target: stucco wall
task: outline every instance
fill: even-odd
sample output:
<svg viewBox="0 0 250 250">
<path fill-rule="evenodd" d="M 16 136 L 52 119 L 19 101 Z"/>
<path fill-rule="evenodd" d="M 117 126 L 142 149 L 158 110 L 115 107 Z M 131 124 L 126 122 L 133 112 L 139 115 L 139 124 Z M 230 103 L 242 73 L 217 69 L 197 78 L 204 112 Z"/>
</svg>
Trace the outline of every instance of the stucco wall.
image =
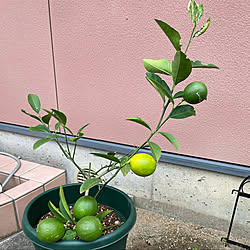
<svg viewBox="0 0 250 250">
<path fill-rule="evenodd" d="M 51 0 L 51 7 L 59 101 L 60 109 L 69 115 L 72 127 L 76 129 L 87 122 L 91 124 L 86 132 L 87 137 L 129 144 L 139 144 L 148 135 L 146 130 L 123 119 L 132 116 L 139 116 L 150 123 L 153 127 L 160 115 L 161 99 L 144 78 L 145 72 L 142 62 L 143 58 L 159 59 L 165 57 L 172 60 L 174 53 L 173 47 L 154 21 L 155 17 L 170 24 L 180 32 L 184 49 L 192 27 L 187 10 L 188 1 L 134 1 L 108 0 L 102 1 L 60 0 Z M 200 25 L 204 23 L 207 17 L 211 16 L 211 25 L 206 33 L 192 43 L 188 55 L 191 59 L 200 60 L 204 63 L 213 63 L 219 66 L 221 70 L 194 70 L 190 80 L 202 80 L 208 85 L 208 101 L 196 106 L 197 116 L 180 121 L 172 119 L 164 131 L 171 133 L 178 139 L 180 146 L 179 153 L 240 164 L 249 165 L 249 136 L 250 132 L 249 95 L 249 27 L 249 3 L 244 0 L 235 1 L 203 0 L 205 12 Z M 47 0 L 14 0 L 12 1 L 1 1 L 0 6 L 1 15 L 0 40 L 1 59 L 0 86 L 1 90 L 0 107 L 0 121 L 30 126 L 31 120 L 20 112 L 20 108 L 27 108 L 26 97 L 29 92 L 38 94 L 47 107 L 55 107 L 56 103 L 52 63 Z M 155 141 L 159 143 L 165 151 L 174 151 L 174 147 L 157 137 Z M 179 88 L 184 88 L 185 82 Z"/>
</svg>

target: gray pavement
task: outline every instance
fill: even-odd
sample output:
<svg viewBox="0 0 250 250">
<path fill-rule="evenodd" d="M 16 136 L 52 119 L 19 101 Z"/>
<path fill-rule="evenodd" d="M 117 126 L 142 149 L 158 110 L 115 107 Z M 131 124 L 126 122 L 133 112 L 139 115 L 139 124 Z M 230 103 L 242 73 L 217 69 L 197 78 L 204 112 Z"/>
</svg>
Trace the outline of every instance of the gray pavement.
<svg viewBox="0 0 250 250">
<path fill-rule="evenodd" d="M 6 238 L 0 241 L 0 250 L 33 250 L 35 249 L 31 241 L 24 235 L 23 231 L 21 231 Z"/>
</svg>

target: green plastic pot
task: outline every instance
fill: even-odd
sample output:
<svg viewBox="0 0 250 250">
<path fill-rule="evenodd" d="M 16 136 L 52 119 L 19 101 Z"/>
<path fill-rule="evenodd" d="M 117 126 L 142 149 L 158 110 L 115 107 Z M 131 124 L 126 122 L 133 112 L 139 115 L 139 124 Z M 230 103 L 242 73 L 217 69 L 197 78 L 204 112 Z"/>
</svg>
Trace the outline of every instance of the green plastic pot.
<svg viewBox="0 0 250 250">
<path fill-rule="evenodd" d="M 54 204 L 59 204 L 59 187 L 51 189 L 35 197 L 26 207 L 23 215 L 22 224 L 22 229 L 25 234 L 33 243 L 36 249 L 50 249 L 61 250 L 65 249 L 72 250 L 92 250 L 96 249 L 111 250 L 118 250 L 126 249 L 126 243 L 128 234 L 136 222 L 136 211 L 132 200 L 123 192 L 113 187 L 106 186 L 98 196 L 97 201 L 102 204 L 109 206 L 116 214 L 120 216 L 124 223 L 121 227 L 109 234 L 102 236 L 96 240 L 91 242 L 77 241 L 60 241 L 53 243 L 47 243 L 43 242 L 38 239 L 34 228 L 41 217 L 49 211 L 48 207 L 48 203 L 50 200 Z M 64 185 L 63 187 L 66 199 L 69 205 L 73 205 L 80 196 L 79 190 L 81 184 L 79 183 Z M 99 187 L 95 187 L 90 190 L 90 195 L 94 197 Z"/>
</svg>

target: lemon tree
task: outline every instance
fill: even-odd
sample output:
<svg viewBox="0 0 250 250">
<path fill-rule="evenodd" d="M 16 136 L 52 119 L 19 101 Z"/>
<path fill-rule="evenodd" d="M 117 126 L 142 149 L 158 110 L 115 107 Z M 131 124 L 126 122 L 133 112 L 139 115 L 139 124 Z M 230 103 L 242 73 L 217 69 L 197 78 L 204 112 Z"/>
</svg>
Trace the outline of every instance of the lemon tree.
<svg viewBox="0 0 250 250">
<path fill-rule="evenodd" d="M 147 176 L 151 174 L 155 171 L 157 162 L 161 159 L 162 147 L 153 141 L 154 135 L 160 135 L 173 145 L 178 150 L 179 144 L 176 138 L 164 126 L 166 122 L 172 119 L 185 119 L 196 115 L 195 109 L 192 104 L 202 103 L 207 97 L 207 88 L 203 81 L 198 81 L 188 82 L 188 78 L 196 68 L 209 69 L 219 69 L 215 64 L 204 64 L 198 60 L 191 60 L 188 54 L 188 50 L 193 40 L 197 39 L 207 31 L 211 23 L 210 16 L 199 27 L 198 25 L 203 16 L 203 7 L 202 3 L 198 4 L 193 0 L 189 0 L 188 9 L 192 25 L 191 33 L 185 49 L 182 47 L 180 33 L 173 27 L 161 20 L 155 19 L 156 23 L 166 36 L 175 51 L 171 61 L 165 58 L 157 59 L 144 59 L 143 62 L 146 72 L 145 76 L 146 80 L 159 95 L 162 101 L 159 121 L 154 124 L 150 124 L 138 116 L 133 116 L 125 119 L 142 126 L 147 130 L 148 135 L 142 144 L 136 147 L 124 156 L 120 156 L 116 152 L 100 153 L 91 153 L 95 156 L 108 160 L 107 164 L 103 165 L 97 170 L 93 172 L 89 163 L 89 171 L 83 171 L 75 159 L 78 142 L 84 135 L 84 129 L 89 125 L 86 124 L 79 128 L 75 134 L 68 126 L 67 116 L 61 111 L 56 109 L 46 109 L 41 107 L 41 103 L 39 97 L 34 94 L 28 94 L 28 102 L 33 112 L 32 114 L 22 110 L 22 112 L 39 122 L 38 125 L 29 127 L 30 131 L 43 133 L 44 137 L 35 142 L 33 146 L 34 150 L 40 147 L 51 140 L 55 141 L 63 153 L 82 174 L 85 180 L 80 188 L 80 193 L 86 195 L 89 189 L 102 183 L 105 178 L 104 185 L 101 185 L 94 198 L 95 199 L 105 186 L 109 183 L 121 172 L 125 177 L 131 170 L 139 176 Z M 96 203 L 88 198 L 79 200 L 75 206 L 74 214 L 80 221 L 95 212 L 96 207 Z M 75 223 L 66 205 L 66 199 L 61 191 L 59 205 L 60 211 L 51 203 L 48 205 L 60 222 L 68 221 L 74 225 Z M 153 155 L 151 156 L 147 155 L 141 153 L 142 148 Z M 176 92 L 176 85 L 181 91 Z M 192 54 L 192 59 L 196 56 Z"/>
</svg>

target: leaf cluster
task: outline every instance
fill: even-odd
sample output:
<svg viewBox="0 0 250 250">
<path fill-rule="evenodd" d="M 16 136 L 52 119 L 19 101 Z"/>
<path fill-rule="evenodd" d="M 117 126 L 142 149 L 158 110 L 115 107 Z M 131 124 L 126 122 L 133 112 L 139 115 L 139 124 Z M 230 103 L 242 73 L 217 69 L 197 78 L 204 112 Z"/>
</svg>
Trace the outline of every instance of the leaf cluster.
<svg viewBox="0 0 250 250">
<path fill-rule="evenodd" d="M 149 59 L 143 59 L 144 66 L 147 71 L 146 74 L 146 79 L 159 94 L 163 103 L 163 110 L 161 118 L 154 131 L 149 124 L 139 117 L 131 117 L 126 119 L 139 124 L 150 130 L 151 134 L 148 140 L 143 145 L 142 147 L 149 146 L 152 154 L 156 161 L 160 160 L 161 153 L 161 149 L 159 145 L 151 141 L 152 136 L 157 133 L 163 136 L 178 150 L 179 146 L 178 142 L 174 136 L 169 133 L 158 131 L 165 123 L 169 119 L 183 119 L 192 116 L 196 114 L 194 107 L 189 104 L 182 104 L 184 100 L 183 97 L 184 91 L 174 92 L 176 85 L 181 83 L 189 77 L 193 68 L 218 68 L 215 64 L 209 64 L 205 65 L 197 60 L 193 61 L 188 58 L 186 54 L 188 48 L 194 37 L 198 37 L 206 31 L 210 23 L 210 19 L 209 17 L 207 23 L 202 26 L 202 28 L 195 32 L 196 23 L 199 21 L 203 14 L 203 4 L 198 5 L 194 0 L 190 0 L 188 7 L 191 20 L 193 24 L 193 28 L 188 45 L 184 53 L 182 50 L 181 37 L 179 32 L 168 24 L 161 20 L 155 19 L 156 22 L 172 44 L 176 51 L 172 62 L 165 58 L 157 60 Z M 171 103 L 172 107 L 167 116 L 167 108 Z M 164 80 L 162 76 L 166 77 L 167 81 Z M 177 100 L 182 97 L 181 101 Z"/>
</svg>

